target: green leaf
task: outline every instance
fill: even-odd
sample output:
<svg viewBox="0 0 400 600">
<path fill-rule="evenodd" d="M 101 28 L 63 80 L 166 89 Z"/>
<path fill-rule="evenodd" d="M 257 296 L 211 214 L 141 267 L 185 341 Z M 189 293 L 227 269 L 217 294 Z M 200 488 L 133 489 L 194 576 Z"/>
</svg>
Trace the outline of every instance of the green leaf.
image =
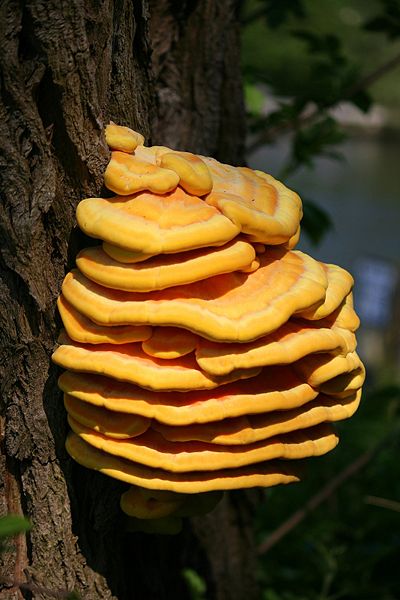
<svg viewBox="0 0 400 600">
<path fill-rule="evenodd" d="M 249 115 L 249 121 L 248 126 L 250 131 L 253 132 L 263 131 L 267 141 L 269 130 L 273 131 L 277 128 L 281 128 L 284 130 L 286 126 L 288 126 L 295 121 L 301 112 L 303 106 L 298 106 L 295 102 L 291 104 L 281 104 L 279 109 L 272 112 L 265 116 L 261 115 Z"/>
<path fill-rule="evenodd" d="M 378 15 L 367 22 L 364 26 L 364 30 L 381 33 L 385 33 L 390 39 L 394 39 L 400 37 L 400 4 L 399 0 L 381 0 L 384 9 L 383 13 Z"/>
<path fill-rule="evenodd" d="M 327 34 L 319 35 L 308 30 L 304 30 L 293 30 L 291 35 L 305 42 L 311 55 L 317 53 L 328 56 L 332 61 L 341 62 L 345 60 L 342 51 L 342 44 L 340 39 L 334 34 Z"/>
<path fill-rule="evenodd" d="M 291 15 L 301 19 L 305 17 L 306 15 L 302 0 L 264 0 L 265 7 L 264 14 L 268 24 L 272 28 L 276 28 L 284 24 Z"/>
<path fill-rule="evenodd" d="M 263 105 L 265 100 L 264 95 L 259 88 L 255 85 L 251 83 L 245 83 L 244 87 L 245 99 L 246 108 L 251 115 L 260 115 Z"/>
<path fill-rule="evenodd" d="M 192 600 L 205 600 L 205 594 L 207 591 L 207 587 L 205 582 L 203 578 L 194 570 L 190 568 L 187 568 L 182 571 L 182 575 L 186 583 L 189 590 L 190 594 Z"/>
<path fill-rule="evenodd" d="M 66 596 L 66 600 L 81 600 L 81 597 L 77 592 L 73 591 L 67 594 L 69 595 Z"/>
<path fill-rule="evenodd" d="M 373 102 L 371 95 L 365 90 L 361 90 L 351 97 L 349 101 L 362 111 L 362 112 L 367 113 L 370 109 Z"/>
<path fill-rule="evenodd" d="M 304 215 L 301 223 L 302 229 L 308 236 L 311 242 L 315 245 L 319 244 L 328 231 L 330 231 L 333 227 L 333 223 L 327 212 L 321 208 L 311 200 L 303 200 L 303 209 Z"/>
<path fill-rule="evenodd" d="M 286 177 L 294 172 L 302 165 L 312 167 L 315 158 L 321 156 L 326 156 L 337 159 L 341 156 L 337 153 L 334 153 L 331 147 L 337 145 L 346 139 L 346 135 L 340 128 L 335 120 L 330 117 L 325 117 L 308 127 L 304 127 L 298 130 L 294 138 L 292 149 L 292 155 L 288 164 L 283 171 L 281 176 Z"/>
<path fill-rule="evenodd" d="M 31 530 L 31 524 L 29 520 L 23 517 L 16 515 L 8 515 L 0 518 L 0 539 L 14 536 L 21 533 Z"/>
</svg>

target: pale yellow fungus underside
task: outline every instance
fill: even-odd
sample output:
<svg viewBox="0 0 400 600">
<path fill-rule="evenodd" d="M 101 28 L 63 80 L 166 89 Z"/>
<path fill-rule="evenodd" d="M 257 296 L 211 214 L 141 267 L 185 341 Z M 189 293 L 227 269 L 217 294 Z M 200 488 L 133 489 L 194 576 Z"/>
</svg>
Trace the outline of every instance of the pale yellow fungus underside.
<svg viewBox="0 0 400 600">
<path fill-rule="evenodd" d="M 120 502 L 121 509 L 129 516 L 141 519 L 155 519 L 167 516 L 175 512 L 178 508 L 182 506 L 185 500 L 185 495 L 181 494 L 173 494 L 173 498 L 157 498 L 147 490 L 133 485 L 131 488 L 122 494 Z M 147 491 L 147 497 L 144 492 Z"/>
<path fill-rule="evenodd" d="M 159 514 L 165 511 L 166 514 L 172 514 L 177 517 L 186 517 L 202 515 L 210 512 L 223 497 L 223 491 L 216 491 L 194 494 L 184 494 L 162 490 L 151 490 L 132 485 L 129 490 L 122 495 L 121 502 L 121 508 L 126 514 L 142 519 L 153 519 L 155 511 Z M 179 505 L 174 510 L 170 511 L 174 503 Z"/>
</svg>

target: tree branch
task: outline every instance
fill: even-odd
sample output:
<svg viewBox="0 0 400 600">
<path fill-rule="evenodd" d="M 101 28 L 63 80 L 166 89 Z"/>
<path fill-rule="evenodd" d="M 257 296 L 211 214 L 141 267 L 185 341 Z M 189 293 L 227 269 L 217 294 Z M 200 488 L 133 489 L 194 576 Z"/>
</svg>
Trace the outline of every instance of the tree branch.
<svg viewBox="0 0 400 600">
<path fill-rule="evenodd" d="M 265 539 L 260 543 L 257 550 L 259 555 L 266 553 L 293 529 L 307 517 L 309 513 L 316 509 L 319 505 L 327 499 L 344 483 L 359 471 L 387 445 L 389 439 L 398 435 L 399 427 L 396 427 L 373 448 L 366 451 L 362 454 L 353 462 L 344 469 L 317 493 L 308 500 L 303 507 L 294 513 L 276 529 Z"/>
<path fill-rule="evenodd" d="M 400 512 L 400 502 L 391 500 L 384 498 L 373 496 L 366 496 L 364 501 L 368 504 L 388 509 L 396 512 Z"/>
<path fill-rule="evenodd" d="M 54 590 L 34 582 L 28 570 L 24 569 L 24 574 L 26 577 L 26 581 L 19 581 L 17 580 L 11 583 L 7 588 L 0 591 L 0 598 L 4 598 L 6 600 L 10 597 L 10 593 L 16 592 L 18 593 L 26 591 L 35 594 L 40 594 L 49 598 L 53 598 L 59 600 L 66 600 L 73 599 L 77 600 L 81 597 L 74 591 L 62 590 Z"/>
<path fill-rule="evenodd" d="M 400 53 L 399 53 L 378 67 L 373 71 L 367 75 L 363 77 L 357 82 L 352 86 L 349 87 L 345 93 L 345 99 L 353 96 L 360 91 L 369 87 L 372 85 L 382 77 L 395 68 L 400 65 Z"/>
</svg>

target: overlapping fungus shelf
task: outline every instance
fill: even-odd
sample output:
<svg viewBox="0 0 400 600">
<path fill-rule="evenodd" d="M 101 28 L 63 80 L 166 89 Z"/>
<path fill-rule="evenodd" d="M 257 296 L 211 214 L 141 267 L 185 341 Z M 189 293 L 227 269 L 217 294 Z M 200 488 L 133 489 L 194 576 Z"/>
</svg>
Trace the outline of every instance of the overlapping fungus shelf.
<svg viewBox="0 0 400 600">
<path fill-rule="evenodd" d="M 82 231 L 100 242 L 79 252 L 75 269 L 65 277 L 58 305 L 64 327 L 52 359 L 65 370 L 58 379 L 71 428 L 66 445 L 69 454 L 82 465 L 130 484 L 121 499 L 121 509 L 139 524 L 150 520 L 156 525 L 212 510 L 224 490 L 289 483 L 298 480 L 300 459 L 324 454 L 336 446 L 338 439 L 331 424 L 352 416 L 359 405 L 365 370 L 356 352 L 355 331 L 360 323 L 352 305 L 352 276 L 339 266 L 323 264 L 294 249 L 299 238 L 302 212 L 300 197 L 265 172 L 225 165 L 213 159 L 158 146 L 146 147 L 141 134 L 112 123 L 106 129 L 106 140 L 113 152 L 103 180 L 116 197 L 84 199 L 77 207 L 77 220 Z"/>
</svg>

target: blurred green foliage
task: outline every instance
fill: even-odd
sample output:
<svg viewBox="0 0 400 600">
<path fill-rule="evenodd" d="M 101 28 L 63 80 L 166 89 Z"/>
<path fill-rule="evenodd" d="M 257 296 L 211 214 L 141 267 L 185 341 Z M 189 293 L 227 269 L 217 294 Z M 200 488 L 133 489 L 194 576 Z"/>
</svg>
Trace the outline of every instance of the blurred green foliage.
<svg viewBox="0 0 400 600">
<path fill-rule="evenodd" d="M 365 27 L 368 31 L 382 32 L 388 35 L 389 39 L 397 39 L 400 35 L 400 8 L 399 3 L 395 0 L 381 0 L 384 10 L 382 13 L 368 21 Z"/>
<path fill-rule="evenodd" d="M 400 0 L 325 0 L 319 2 L 315 0 L 245 0 L 242 4 L 243 35 L 242 64 L 246 81 L 262 82 L 272 87 L 275 95 L 291 97 L 302 97 L 310 81 L 310 75 L 321 60 L 321 48 L 316 55 L 310 53 L 304 39 L 294 35 L 298 31 L 304 31 L 325 41 L 325 58 L 334 70 L 335 78 L 340 66 L 352 66 L 353 72 L 363 77 L 400 51 L 399 30 Z M 394 72 L 376 83 L 370 90 L 374 102 L 396 107 L 400 105 L 400 83 L 398 75 Z M 331 58 L 335 55 L 339 58 L 339 65 L 332 64 Z"/>
<path fill-rule="evenodd" d="M 400 448 L 400 387 L 392 385 L 366 396 L 355 420 L 338 427 L 341 441 L 336 451 L 321 459 L 313 459 L 301 485 L 272 489 L 266 492 L 266 499 L 257 516 L 257 528 L 260 540 L 272 533 L 271 528 L 286 520 L 294 510 L 301 508 L 308 500 L 367 449 L 378 447 L 374 457 L 323 503 L 260 559 L 259 579 L 263 590 L 263 600 L 331 600 L 339 598 L 357 600 L 397 600 L 400 596 L 400 581 L 397 568 L 400 552 L 400 512 L 384 506 L 374 505 L 373 498 L 395 500 L 400 498 L 400 481 L 398 475 L 398 459 Z M 400 508 L 400 502 L 393 502 L 394 506 Z M 316 468 L 318 460 L 321 468 Z"/>
<path fill-rule="evenodd" d="M 277 177 L 285 180 L 301 167 L 313 167 L 315 159 L 323 156 L 341 160 L 340 145 L 346 138 L 346 133 L 331 111 L 345 101 L 353 105 L 363 112 L 368 112 L 376 101 L 399 105 L 400 97 L 400 83 L 388 74 L 400 65 L 400 0 L 374 0 L 368 3 L 357 0 L 341 0 L 318 2 L 311 0 L 249 0 L 242 3 L 241 15 L 243 26 L 243 68 L 250 134 L 249 153 L 265 144 L 272 143 L 284 135 L 291 136 L 291 151 L 287 163 Z M 323 211 L 310 198 L 305 205 L 303 229 L 313 242 L 318 242 L 329 229 L 329 221 Z"/>
</svg>

